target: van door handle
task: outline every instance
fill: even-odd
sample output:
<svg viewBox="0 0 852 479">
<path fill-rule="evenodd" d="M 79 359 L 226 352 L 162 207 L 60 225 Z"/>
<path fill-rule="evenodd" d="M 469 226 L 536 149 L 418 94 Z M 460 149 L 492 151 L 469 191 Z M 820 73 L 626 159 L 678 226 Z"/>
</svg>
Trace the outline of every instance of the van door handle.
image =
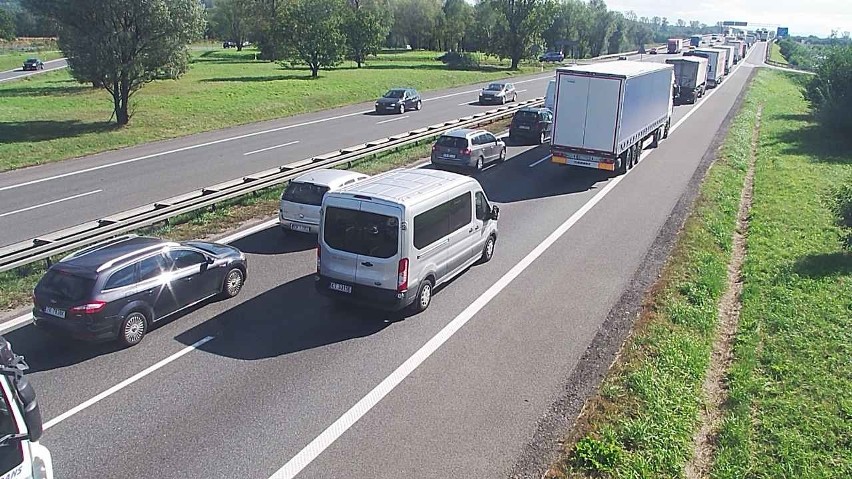
<svg viewBox="0 0 852 479">
<path fill-rule="evenodd" d="M 361 263 L 363 266 L 370 267 L 374 266 L 372 262 L 366 261 L 368 262 L 363 262 Z"/>
<path fill-rule="evenodd" d="M 471 233 L 475 230 L 474 229 L 472 226 L 469 230 L 469 233 Z"/>
</svg>

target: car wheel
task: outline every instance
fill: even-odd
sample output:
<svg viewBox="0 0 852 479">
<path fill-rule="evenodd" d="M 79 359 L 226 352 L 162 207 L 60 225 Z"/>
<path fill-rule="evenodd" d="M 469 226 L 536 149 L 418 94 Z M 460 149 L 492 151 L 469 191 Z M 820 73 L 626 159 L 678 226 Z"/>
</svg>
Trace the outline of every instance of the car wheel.
<svg viewBox="0 0 852 479">
<path fill-rule="evenodd" d="M 481 264 L 489 262 L 493 257 L 496 242 L 495 241 L 494 236 L 489 236 L 485 243 L 480 261 Z"/>
<path fill-rule="evenodd" d="M 501 105 L 505 105 L 506 103 L 506 97 L 504 96 L 503 95 L 500 99 L 500 103 Z"/>
<path fill-rule="evenodd" d="M 507 153 L 505 146 L 501 151 L 498 162 L 502 162 L 501 163 L 506 161 Z"/>
<path fill-rule="evenodd" d="M 415 110 L 420 111 L 422 107 L 422 101 L 420 100 L 418 100 L 415 106 Z"/>
<path fill-rule="evenodd" d="M 421 284 L 415 300 L 412 304 L 412 309 L 414 313 L 420 313 L 426 310 L 431 303 L 433 288 L 433 284 L 432 280 L 427 278 Z"/>
<path fill-rule="evenodd" d="M 484 166 L 484 161 L 482 156 L 480 156 L 477 160 L 477 162 L 475 168 L 475 169 L 477 172 L 482 170 Z"/>
<path fill-rule="evenodd" d="M 398 109 L 398 113 L 400 114 L 404 114 L 406 110 L 404 104 L 400 104 Z"/>
<path fill-rule="evenodd" d="M 232 298 L 238 295 L 242 288 L 244 283 L 244 273 L 238 268 L 232 268 L 227 274 L 224 281 L 222 291 L 222 296 L 225 298 Z"/>
<path fill-rule="evenodd" d="M 513 97 L 512 101 L 515 102 L 517 102 L 517 95 L 516 92 L 513 96 Z"/>
<path fill-rule="evenodd" d="M 132 346 L 140 343 L 147 331 L 148 325 L 148 318 L 142 312 L 134 311 L 127 315 L 121 325 L 119 333 L 119 339 L 122 344 L 126 346 Z"/>
<path fill-rule="evenodd" d="M 541 131 L 540 135 L 538 140 L 539 144 L 544 144 L 546 141 L 546 137 L 545 132 Z"/>
</svg>

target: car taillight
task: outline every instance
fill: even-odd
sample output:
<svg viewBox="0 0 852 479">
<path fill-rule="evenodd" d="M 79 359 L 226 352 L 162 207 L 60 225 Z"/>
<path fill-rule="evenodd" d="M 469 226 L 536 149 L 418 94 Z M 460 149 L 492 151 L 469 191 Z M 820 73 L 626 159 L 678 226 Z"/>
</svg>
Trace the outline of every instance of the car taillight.
<svg viewBox="0 0 852 479">
<path fill-rule="evenodd" d="M 461 149 L 461 154 L 464 155 L 469 155 L 471 154 L 471 150 L 470 148 L 466 148 L 462 150 Z"/>
<path fill-rule="evenodd" d="M 320 272 L 321 260 L 321 249 L 319 245 L 318 245 L 316 249 L 316 264 L 317 274 L 321 273 Z"/>
<path fill-rule="evenodd" d="M 70 308 L 70 311 L 76 313 L 91 314 L 95 314 L 103 310 L 107 303 L 103 301 L 94 301 L 89 303 L 77 306 Z"/>
<path fill-rule="evenodd" d="M 399 260 L 398 271 L 398 281 L 397 292 L 405 292 L 408 288 L 408 274 L 409 262 L 408 258 L 403 258 Z"/>
</svg>

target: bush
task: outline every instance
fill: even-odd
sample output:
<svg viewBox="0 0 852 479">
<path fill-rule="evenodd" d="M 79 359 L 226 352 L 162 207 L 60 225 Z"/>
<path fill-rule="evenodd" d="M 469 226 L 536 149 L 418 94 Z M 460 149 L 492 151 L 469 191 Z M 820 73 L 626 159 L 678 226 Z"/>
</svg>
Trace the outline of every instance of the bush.
<svg viewBox="0 0 852 479">
<path fill-rule="evenodd" d="M 621 455 L 621 448 L 610 441 L 604 441 L 586 437 L 577 442 L 574 453 L 574 466 L 582 471 L 594 473 L 604 473 L 613 471 Z"/>
<path fill-rule="evenodd" d="M 437 59 L 447 65 L 449 69 L 456 70 L 474 70 L 480 67 L 479 63 L 471 53 L 447 52 L 439 57 Z"/>
<path fill-rule="evenodd" d="M 846 134 L 852 133 L 852 77 L 852 46 L 844 46 L 826 49 L 824 58 L 820 61 L 816 71 L 816 76 L 810 83 L 806 91 L 806 96 L 815 109 L 819 118 L 825 126 L 839 131 Z"/>
<path fill-rule="evenodd" d="M 838 225 L 845 230 L 845 245 L 847 249 L 852 249 L 852 182 L 848 182 L 837 190 L 835 197 L 834 212 L 837 217 Z"/>
</svg>

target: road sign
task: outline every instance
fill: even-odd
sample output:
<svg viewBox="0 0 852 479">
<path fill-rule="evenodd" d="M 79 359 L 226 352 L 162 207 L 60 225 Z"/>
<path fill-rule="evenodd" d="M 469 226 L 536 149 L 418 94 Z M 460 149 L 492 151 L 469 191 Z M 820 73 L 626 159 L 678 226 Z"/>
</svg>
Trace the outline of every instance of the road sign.
<svg viewBox="0 0 852 479">
<path fill-rule="evenodd" d="M 777 27 L 776 37 L 779 38 L 785 38 L 789 36 L 789 31 L 788 27 Z"/>
<path fill-rule="evenodd" d="M 724 21 L 723 20 L 722 25 L 723 26 L 744 27 L 748 26 L 748 22 L 736 21 Z"/>
</svg>

